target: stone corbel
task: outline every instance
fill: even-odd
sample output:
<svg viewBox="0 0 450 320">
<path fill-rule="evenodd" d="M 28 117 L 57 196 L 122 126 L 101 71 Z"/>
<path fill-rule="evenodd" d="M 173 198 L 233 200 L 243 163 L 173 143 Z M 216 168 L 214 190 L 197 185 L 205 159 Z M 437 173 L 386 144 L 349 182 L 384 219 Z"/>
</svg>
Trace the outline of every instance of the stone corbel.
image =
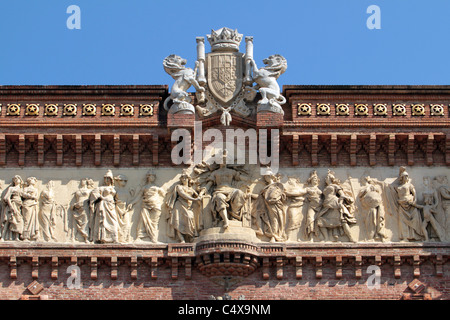
<svg viewBox="0 0 450 320">
<path fill-rule="evenodd" d="M 311 150 L 311 154 L 312 166 L 317 166 L 318 164 L 318 149 L 319 145 L 318 144 L 319 142 L 318 135 L 312 135 Z"/>
<path fill-rule="evenodd" d="M 25 136 L 22 134 L 20 134 L 18 140 L 18 151 L 19 155 L 18 160 L 18 164 L 19 166 L 23 166 L 25 161 Z"/>
<path fill-rule="evenodd" d="M 184 261 L 185 265 L 185 279 L 187 280 L 191 280 L 192 278 L 192 258 L 188 258 L 190 257 L 184 259 L 186 260 Z"/>
<path fill-rule="evenodd" d="M 433 154 L 434 140 L 434 136 L 433 134 L 429 134 L 427 138 L 426 157 L 426 162 L 427 166 L 432 166 L 433 164 Z"/>
<path fill-rule="evenodd" d="M 375 134 L 371 134 L 369 140 L 369 165 L 371 166 L 375 166 L 376 164 L 376 136 Z"/>
<path fill-rule="evenodd" d="M 382 257 L 380 255 L 376 255 L 375 258 L 375 265 L 379 267 L 380 268 L 381 268 L 382 262 Z"/>
<path fill-rule="evenodd" d="M 151 257 L 150 260 L 151 276 L 151 280 L 157 280 L 158 261 L 158 258 L 156 257 Z"/>
<path fill-rule="evenodd" d="M 337 256 L 335 257 L 336 269 L 336 279 L 340 279 L 342 278 L 343 270 L 342 271 L 343 263 L 342 256 Z"/>
<path fill-rule="evenodd" d="M 136 256 L 132 256 L 130 260 L 130 268 L 131 270 L 130 275 L 132 280 L 137 280 L 137 276 L 138 274 L 137 270 L 138 264 L 138 260 Z"/>
<path fill-rule="evenodd" d="M 278 280 L 282 280 L 283 278 L 283 269 L 284 261 L 283 257 L 277 257 L 276 260 L 276 276 Z"/>
<path fill-rule="evenodd" d="M 362 260 L 362 256 L 358 255 L 359 256 L 355 256 L 355 278 L 357 279 L 361 279 L 362 275 L 362 266 L 363 262 Z"/>
<path fill-rule="evenodd" d="M 395 134 L 390 134 L 388 140 L 388 165 L 390 166 L 394 166 L 395 164 L 395 141 L 396 139 Z"/>
<path fill-rule="evenodd" d="M 401 257 L 398 255 L 397 255 L 393 257 L 394 275 L 395 278 L 397 279 L 401 278 L 401 263 L 402 265 Z"/>
<path fill-rule="evenodd" d="M 78 258 L 75 256 L 71 256 L 70 259 L 70 265 L 72 265 L 76 266 L 78 263 Z"/>
<path fill-rule="evenodd" d="M 139 146 L 140 140 L 139 135 L 135 134 L 134 133 L 132 140 L 132 148 L 133 164 L 134 166 L 138 166 L 139 164 Z"/>
<path fill-rule="evenodd" d="M 82 164 L 82 136 L 78 134 L 76 135 L 75 136 L 75 146 L 76 162 L 76 166 L 81 166 Z"/>
<path fill-rule="evenodd" d="M 445 161 L 447 166 L 450 166 L 450 134 L 448 134 L 446 135 L 445 148 L 446 152 L 445 153 Z"/>
<path fill-rule="evenodd" d="M 302 278 L 302 273 L 303 261 L 301 256 L 296 256 L 295 259 L 296 277 L 297 280 L 301 280 Z"/>
<path fill-rule="evenodd" d="M 111 274 L 111 280 L 117 280 L 118 276 L 118 258 L 116 256 L 112 256 L 110 260 Z"/>
<path fill-rule="evenodd" d="M 39 275 L 39 257 L 37 256 L 33 256 L 32 259 L 32 263 L 31 261 L 32 267 L 32 278 L 34 279 L 38 279 Z"/>
<path fill-rule="evenodd" d="M 268 257 L 264 257 L 263 260 L 262 270 L 263 280 L 269 280 L 270 264 L 269 258 Z"/>
<path fill-rule="evenodd" d="M 62 166 L 63 164 L 63 136 L 59 134 L 56 137 L 56 156 L 57 154 L 56 165 L 58 166 Z"/>
<path fill-rule="evenodd" d="M 439 277 L 443 277 L 443 263 L 444 265 L 443 256 L 441 255 L 437 255 L 436 258 L 436 263 L 435 261 L 436 269 L 436 276 Z"/>
<path fill-rule="evenodd" d="M 113 137 L 113 160 L 114 166 L 119 166 L 120 164 L 120 146 L 121 142 L 120 135 L 116 134 Z"/>
<path fill-rule="evenodd" d="M 2 166 L 6 164 L 6 137 L 4 134 L 0 134 L 0 166 Z"/>
<path fill-rule="evenodd" d="M 292 162 L 293 166 L 297 166 L 299 163 L 299 135 L 293 135 L 292 140 Z"/>
<path fill-rule="evenodd" d="M 179 263 L 178 258 L 174 257 L 171 260 L 171 276 L 172 280 L 177 280 L 178 278 L 178 269 Z"/>
<path fill-rule="evenodd" d="M 100 134 L 96 134 L 94 140 L 94 163 L 96 166 L 100 166 L 101 164 L 101 143 L 102 141 L 101 136 Z"/>
<path fill-rule="evenodd" d="M 37 162 L 38 166 L 43 166 L 44 164 L 44 136 L 43 134 L 39 134 L 37 138 Z"/>
<path fill-rule="evenodd" d="M 337 151 L 338 147 L 337 136 L 336 134 L 332 134 L 331 137 L 330 147 L 331 161 L 331 166 L 336 166 L 337 164 Z"/>
<path fill-rule="evenodd" d="M 154 134 L 155 135 L 152 135 L 152 161 L 153 166 L 157 166 L 159 162 L 159 136 Z"/>
<path fill-rule="evenodd" d="M 58 273 L 59 261 L 58 257 L 54 257 L 54 255 L 51 259 L 51 279 L 53 280 L 57 280 L 58 278 Z"/>
<path fill-rule="evenodd" d="M 414 164 L 414 141 L 415 139 L 414 134 L 410 134 L 408 135 L 407 146 L 407 158 L 408 166 L 413 166 Z"/>
<path fill-rule="evenodd" d="M 322 279 L 323 273 L 323 258 L 319 256 L 318 255 L 315 259 L 315 271 L 316 279 Z"/>
<path fill-rule="evenodd" d="M 356 134 L 352 134 L 350 138 L 350 147 L 349 151 L 350 155 L 350 165 L 352 166 L 356 166 L 357 164 L 357 159 L 356 155 L 357 151 L 357 136 Z"/>
<path fill-rule="evenodd" d="M 90 260 L 91 278 L 91 280 L 97 280 L 98 276 L 98 261 L 97 257 L 91 257 Z"/>
<path fill-rule="evenodd" d="M 13 280 L 17 279 L 17 269 L 18 265 L 16 256 L 11 256 L 9 259 L 10 274 L 10 278 Z"/>
<path fill-rule="evenodd" d="M 420 268 L 421 260 L 419 255 L 414 255 L 413 258 L 413 267 L 414 269 L 413 273 L 415 278 L 421 277 L 420 276 Z"/>
</svg>

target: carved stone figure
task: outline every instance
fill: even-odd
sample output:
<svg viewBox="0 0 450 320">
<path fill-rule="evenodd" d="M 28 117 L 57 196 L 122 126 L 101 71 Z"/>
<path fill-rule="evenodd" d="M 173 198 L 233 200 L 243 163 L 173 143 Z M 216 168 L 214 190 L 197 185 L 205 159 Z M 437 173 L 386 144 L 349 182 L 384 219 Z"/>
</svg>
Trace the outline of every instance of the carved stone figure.
<svg viewBox="0 0 450 320">
<path fill-rule="evenodd" d="M 298 234 L 298 230 L 300 229 L 302 222 L 302 212 L 306 194 L 307 190 L 301 187 L 298 179 L 294 178 L 290 178 L 285 186 L 284 191 L 288 205 L 286 211 L 286 226 L 287 238 L 290 238 L 290 234 Z"/>
<path fill-rule="evenodd" d="M 345 234 L 351 242 L 356 242 L 351 233 L 350 224 L 355 224 L 356 220 L 353 215 L 353 208 L 354 199 L 348 194 L 344 190 L 341 183 L 334 175 L 334 173 L 329 170 L 325 180 L 326 186 L 323 191 L 325 198 L 323 202 L 322 208 L 317 214 L 315 218 L 315 231 L 317 236 L 322 236 L 327 242 L 328 238 L 328 231 L 330 231 L 332 236 L 332 241 L 337 241 L 340 235 Z"/>
<path fill-rule="evenodd" d="M 119 233 L 118 238 L 121 243 L 131 241 L 131 213 L 133 205 L 130 201 L 130 197 L 133 196 L 132 192 L 126 188 L 128 179 L 125 175 L 120 174 L 114 178 L 115 182 L 116 192 L 116 209 L 119 227 Z"/>
<path fill-rule="evenodd" d="M 92 229 L 92 237 L 91 241 L 98 243 L 118 243 L 118 230 L 119 228 L 116 207 L 116 191 L 114 185 L 114 178 L 111 170 L 109 170 L 104 177 L 104 186 L 93 189 L 90 195 L 90 204 Z"/>
<path fill-rule="evenodd" d="M 431 188 L 430 183 L 430 177 L 424 177 L 423 179 L 425 187 L 426 187 L 423 193 L 423 205 L 418 205 L 418 207 L 422 209 L 423 216 L 422 227 L 422 232 L 425 238 L 425 241 L 430 241 L 430 235 L 435 234 L 439 241 L 443 241 L 445 238 L 445 232 L 441 226 L 438 222 L 435 217 L 438 213 L 438 196 L 436 191 Z M 429 232 L 428 228 L 432 229 Z"/>
<path fill-rule="evenodd" d="M 382 196 L 382 189 L 379 182 L 369 176 L 365 178 L 366 184 L 360 191 L 358 196 L 361 202 L 365 215 L 365 219 L 364 219 L 367 235 L 368 240 L 373 240 L 382 241 L 386 238 L 385 229 L 385 211 Z"/>
<path fill-rule="evenodd" d="M 197 193 L 197 198 L 199 201 L 192 202 L 192 210 L 194 214 L 194 221 L 197 232 L 199 232 L 205 228 L 203 216 L 203 210 L 204 202 L 207 202 L 210 197 L 207 193 L 207 189 L 204 187 L 202 187 L 198 178 L 193 178 L 189 177 L 191 186 L 193 190 Z"/>
<path fill-rule="evenodd" d="M 165 191 L 161 188 L 153 184 L 156 179 L 156 175 L 150 171 L 146 176 L 146 184 L 140 193 L 142 200 L 140 219 L 137 228 L 137 242 L 147 237 L 154 243 L 159 242 L 157 241 L 158 235 L 158 226 L 161 214 L 162 200 L 165 195 Z"/>
<path fill-rule="evenodd" d="M 192 242 L 194 238 L 198 236 L 193 206 L 193 202 L 201 199 L 191 185 L 190 177 L 185 173 L 183 173 L 180 178 L 180 184 L 175 185 L 166 203 L 169 211 L 168 224 L 169 227 L 168 232 L 169 237 L 176 239 L 182 243 L 187 242 Z"/>
<path fill-rule="evenodd" d="M 89 200 L 90 194 L 94 187 L 94 183 L 92 179 L 85 178 L 80 181 L 80 186 L 79 190 L 75 192 L 75 202 L 72 207 L 72 221 L 71 240 L 75 241 L 78 233 L 82 237 L 84 242 L 89 242 Z"/>
<path fill-rule="evenodd" d="M 258 69 L 256 62 L 252 58 L 253 74 L 253 80 L 258 84 L 253 87 L 248 87 L 248 89 L 254 91 L 258 90 L 263 98 L 258 103 L 258 107 L 257 111 L 267 111 L 284 114 L 284 112 L 281 106 L 286 103 L 286 99 L 281 94 L 279 85 L 277 81 L 280 75 L 286 71 L 287 67 L 287 61 L 283 56 L 276 54 L 269 57 L 263 60 L 265 67 Z"/>
<path fill-rule="evenodd" d="M 266 235 L 272 243 L 276 241 L 281 242 L 287 240 L 286 229 L 286 216 L 285 207 L 286 195 L 284 186 L 280 183 L 279 178 L 269 171 L 267 171 L 263 177 L 266 186 L 261 190 L 257 205 L 257 212 L 256 216 L 258 220 L 261 219 L 262 223 L 262 230 L 256 230 L 257 235 Z"/>
<path fill-rule="evenodd" d="M 307 181 L 306 196 L 307 202 L 306 223 L 305 221 L 306 226 L 305 230 L 307 238 L 312 241 L 315 231 L 314 227 L 315 223 L 315 217 L 319 211 L 322 203 L 321 197 L 322 195 L 322 190 L 318 187 L 320 180 L 318 176 L 316 171 L 314 170 L 311 174 Z"/>
<path fill-rule="evenodd" d="M 54 181 L 49 181 L 46 186 L 46 189 L 41 192 L 41 203 L 39 213 L 39 219 L 41 231 L 41 235 L 44 241 L 57 241 L 54 234 L 54 230 L 56 225 L 56 203 L 54 198 L 55 194 L 53 189 L 54 185 Z"/>
<path fill-rule="evenodd" d="M 224 159 L 223 163 L 215 170 L 210 173 L 207 179 L 206 189 L 210 191 L 214 185 L 214 191 L 212 192 L 211 207 L 211 212 L 215 227 L 222 219 L 224 228 L 227 228 L 229 224 L 229 219 L 242 221 L 243 211 L 247 198 L 243 191 L 232 186 L 233 181 L 237 181 L 246 180 L 239 171 L 235 170 L 231 167 L 228 167 Z"/>
<path fill-rule="evenodd" d="M 197 91 L 204 92 L 205 88 L 201 87 L 196 79 L 198 61 L 194 70 L 184 67 L 187 61 L 179 56 L 172 54 L 165 58 L 163 62 L 164 69 L 175 81 L 171 89 L 171 94 L 164 102 L 164 108 L 170 113 L 174 113 L 191 114 L 195 113 L 195 108 L 191 103 L 191 99 L 186 91 L 193 85 Z M 173 100 L 173 104 L 169 110 L 168 102 Z"/>
<path fill-rule="evenodd" d="M 2 240 L 22 240 L 22 236 L 24 223 L 22 213 L 22 205 L 23 181 L 20 176 L 17 175 L 12 178 L 12 183 L 6 190 L 3 200 L 4 205 L 3 207 L 1 219 L 2 229 Z"/>
<path fill-rule="evenodd" d="M 417 241 L 423 239 L 422 224 L 421 216 L 416 201 L 416 193 L 415 188 L 411 182 L 409 175 L 404 167 L 401 167 L 399 171 L 399 178 L 387 188 L 387 194 L 390 198 L 388 202 L 393 208 L 392 211 L 398 215 L 399 227 L 399 235 L 400 241 Z"/>
<path fill-rule="evenodd" d="M 23 189 L 22 198 L 22 212 L 24 224 L 23 231 L 23 239 L 26 241 L 37 240 L 39 233 L 38 207 L 38 201 L 39 197 L 38 190 L 35 186 L 37 179 L 34 177 L 29 177 L 27 180 L 27 186 Z"/>
<path fill-rule="evenodd" d="M 450 231 L 450 188 L 447 177 L 445 176 L 439 176 L 434 179 L 437 184 L 437 192 L 439 199 L 439 206 L 442 211 L 442 217 L 441 222 L 445 227 L 446 232 L 449 233 Z"/>
</svg>

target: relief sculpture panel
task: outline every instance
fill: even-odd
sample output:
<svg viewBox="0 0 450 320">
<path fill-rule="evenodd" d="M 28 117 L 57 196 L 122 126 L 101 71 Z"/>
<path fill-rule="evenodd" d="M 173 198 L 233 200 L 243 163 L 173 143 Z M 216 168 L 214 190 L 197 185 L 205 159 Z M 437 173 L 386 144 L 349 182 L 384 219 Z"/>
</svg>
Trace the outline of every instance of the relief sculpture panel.
<svg viewBox="0 0 450 320">
<path fill-rule="evenodd" d="M 18 176 L 13 169 L 3 169 L 1 212 L 1 241 L 30 242 L 89 243 L 101 245 L 107 243 L 154 243 L 195 242 L 218 239 L 242 240 L 257 242 L 446 242 L 450 236 L 449 210 L 450 188 L 444 168 L 352 168 L 350 176 L 347 168 L 338 168 L 334 171 L 321 168 L 315 170 L 282 168 L 276 175 L 267 169 L 262 175 L 257 165 L 220 164 L 204 162 L 186 169 L 166 168 L 148 170 L 138 169 L 77 169 L 70 173 L 63 169 L 44 170 L 23 169 Z"/>
</svg>

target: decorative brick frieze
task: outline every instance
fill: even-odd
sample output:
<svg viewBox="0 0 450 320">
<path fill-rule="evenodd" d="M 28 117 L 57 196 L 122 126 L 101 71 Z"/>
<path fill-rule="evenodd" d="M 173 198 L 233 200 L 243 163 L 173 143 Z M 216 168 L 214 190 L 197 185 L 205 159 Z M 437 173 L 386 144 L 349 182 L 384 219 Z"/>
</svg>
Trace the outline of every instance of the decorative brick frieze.
<svg viewBox="0 0 450 320">
<path fill-rule="evenodd" d="M 449 268 L 449 245 L 444 243 L 413 244 L 409 243 L 351 243 L 261 244 L 231 241 L 214 241 L 195 244 L 174 244 L 110 245 L 100 246 L 88 245 L 70 246 L 43 244 L 35 246 L 0 244 L 0 269 L 6 261 L 11 273 L 1 281 L 16 280 L 27 285 L 32 280 L 36 280 L 43 285 L 42 294 L 49 295 L 50 300 L 63 293 L 66 297 L 81 298 L 85 295 L 98 298 L 107 297 L 108 293 L 99 293 L 94 286 L 81 286 L 81 289 L 69 289 L 63 284 L 59 287 L 52 287 L 53 280 L 65 283 L 68 276 L 65 270 L 70 265 L 80 266 L 82 282 L 97 283 L 109 283 L 115 287 L 123 282 L 136 282 L 137 287 L 131 286 L 122 287 L 123 293 L 132 298 L 138 296 L 139 283 L 155 283 L 147 288 L 146 295 L 157 295 L 161 281 L 167 284 L 182 281 L 188 290 L 191 286 L 202 288 L 194 297 L 201 298 L 202 291 L 215 292 L 222 290 L 214 282 L 217 277 L 230 277 L 252 281 L 289 281 L 313 281 L 318 284 L 324 281 L 358 281 L 359 290 L 364 290 L 369 275 L 366 271 L 370 265 L 378 266 L 381 271 L 382 284 L 395 283 L 390 290 L 397 290 L 397 299 L 402 298 L 408 288 L 403 285 L 417 278 L 429 288 L 436 288 L 437 282 L 433 278 L 443 276 L 443 271 Z M 365 289 L 367 296 L 375 298 L 380 291 Z M 251 290 L 260 290 L 256 282 L 252 287 L 246 286 L 248 299 Z M 449 298 L 444 289 L 439 297 L 435 290 L 434 297 Z M 302 295 L 302 286 L 296 285 L 298 298 Z M 352 295 L 353 290 L 347 290 L 348 297 Z M 230 293 L 240 287 L 232 287 Z M 24 274 L 23 270 L 32 270 Z"/>
</svg>

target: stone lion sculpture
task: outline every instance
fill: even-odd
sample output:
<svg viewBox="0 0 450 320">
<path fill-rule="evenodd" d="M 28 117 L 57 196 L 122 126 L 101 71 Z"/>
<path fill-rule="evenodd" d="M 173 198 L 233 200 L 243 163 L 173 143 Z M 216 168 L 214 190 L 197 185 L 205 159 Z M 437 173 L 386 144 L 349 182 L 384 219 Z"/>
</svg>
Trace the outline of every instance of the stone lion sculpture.
<svg viewBox="0 0 450 320">
<path fill-rule="evenodd" d="M 190 68 L 185 67 L 187 61 L 179 56 L 174 54 L 172 54 L 164 59 L 163 64 L 164 69 L 175 81 L 171 89 L 171 94 L 164 102 L 164 108 L 171 113 L 194 113 L 195 109 L 191 104 L 191 99 L 187 91 L 192 85 L 201 93 L 205 91 L 205 88 L 201 87 L 195 78 L 197 72 L 198 62 L 196 62 L 196 66 L 194 70 Z M 168 103 L 173 100 L 173 104 L 169 111 Z"/>
<path fill-rule="evenodd" d="M 276 54 L 277 55 L 272 55 L 263 60 L 265 67 L 258 69 L 256 62 L 252 59 L 253 75 L 253 79 L 257 85 L 253 87 L 247 87 L 247 89 L 252 90 L 255 94 L 258 88 L 262 98 L 258 103 L 258 111 L 265 110 L 284 114 L 281 105 L 286 103 L 286 99 L 280 94 L 280 87 L 277 82 L 278 77 L 285 72 L 287 68 L 287 61 L 283 56 Z"/>
</svg>

